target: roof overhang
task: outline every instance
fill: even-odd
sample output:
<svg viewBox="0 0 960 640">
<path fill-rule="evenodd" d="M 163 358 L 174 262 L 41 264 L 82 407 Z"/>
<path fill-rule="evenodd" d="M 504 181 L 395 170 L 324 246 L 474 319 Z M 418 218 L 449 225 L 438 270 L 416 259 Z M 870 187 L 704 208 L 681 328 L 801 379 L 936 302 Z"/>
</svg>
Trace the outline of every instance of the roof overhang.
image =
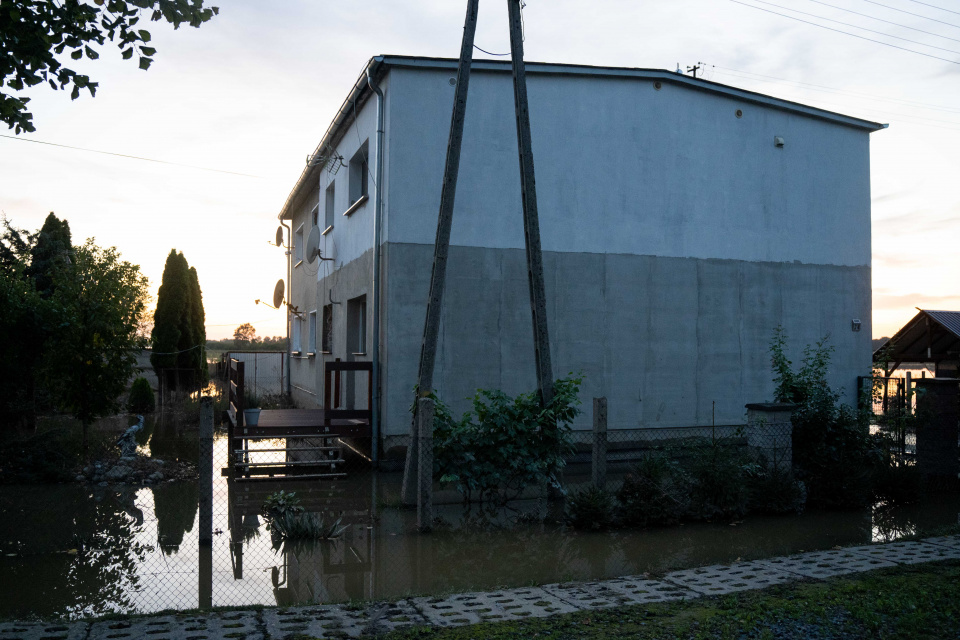
<svg viewBox="0 0 960 640">
<path fill-rule="evenodd" d="M 919 310 L 918 314 L 905 325 L 884 345 L 874 353 L 874 361 L 885 359 L 893 363 L 934 363 L 944 361 L 950 362 L 960 360 L 960 312 L 950 311 Z"/>
</svg>

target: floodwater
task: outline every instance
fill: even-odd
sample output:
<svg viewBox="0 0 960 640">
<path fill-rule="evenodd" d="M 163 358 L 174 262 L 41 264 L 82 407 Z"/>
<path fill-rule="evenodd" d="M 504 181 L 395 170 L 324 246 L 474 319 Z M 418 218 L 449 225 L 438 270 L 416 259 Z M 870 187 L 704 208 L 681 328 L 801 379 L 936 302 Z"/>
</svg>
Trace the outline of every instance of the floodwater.
<svg viewBox="0 0 960 640">
<path fill-rule="evenodd" d="M 221 477 L 215 464 L 212 549 L 198 547 L 198 490 L 195 483 L 176 481 L 154 486 L 120 488 L 73 485 L 0 486 L 0 617 L 76 617 L 114 612 L 140 612 L 228 605 L 322 603 L 506 587 L 647 573 L 888 539 L 959 521 L 960 501 L 955 497 L 899 509 L 878 508 L 849 512 L 809 512 L 800 516 L 750 517 L 737 525 L 704 523 L 652 530 L 579 533 L 554 525 L 530 523 L 530 514 L 549 516 L 554 503 L 529 501 L 490 520 L 454 504 L 435 509 L 445 524 L 427 536 L 415 533 L 415 512 L 395 507 L 400 474 L 353 474 L 346 480 L 324 483 L 286 483 L 283 488 L 295 491 L 309 510 L 323 504 L 343 512 L 344 533 L 339 539 L 276 549 L 257 514 L 265 496 L 278 488 L 268 483 L 232 483 Z M 153 432 L 142 451 L 169 458 L 188 457 L 196 451 L 196 431 L 184 439 Z M 225 453 L 225 440 L 214 443 L 219 460 Z"/>
</svg>

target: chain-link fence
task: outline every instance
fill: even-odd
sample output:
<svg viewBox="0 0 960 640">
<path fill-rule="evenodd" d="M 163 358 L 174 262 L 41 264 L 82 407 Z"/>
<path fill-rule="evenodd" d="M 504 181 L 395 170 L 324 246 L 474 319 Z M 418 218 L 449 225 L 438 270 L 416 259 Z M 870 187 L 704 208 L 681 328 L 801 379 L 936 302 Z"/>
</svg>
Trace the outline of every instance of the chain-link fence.
<svg viewBox="0 0 960 640">
<path fill-rule="evenodd" d="M 719 529 L 642 529 L 678 520 L 678 508 L 698 508 L 700 521 L 736 515 L 744 495 L 737 484 L 790 476 L 797 461 L 797 442 L 790 417 L 792 407 L 752 404 L 743 423 L 678 428 L 606 429 L 602 403 L 594 405 L 594 428 L 573 432 L 573 446 L 561 478 L 567 501 L 555 500 L 546 486 L 530 487 L 515 504 L 463 507 L 459 493 L 433 478 L 432 535 L 419 535 L 417 510 L 401 503 L 402 472 L 373 467 L 369 432 L 344 428 L 326 433 L 316 425 L 275 438 L 228 428 L 225 384 L 216 380 L 200 394 L 209 398 L 210 439 L 203 432 L 202 401 L 196 394 L 159 407 L 139 435 L 142 457 L 121 463 L 137 469 L 134 481 L 116 485 L 106 469 L 96 475 L 105 479 L 63 499 L 62 512 L 72 515 L 75 525 L 51 528 L 74 534 L 56 545 L 73 550 L 74 555 L 61 554 L 63 581 L 45 600 L 55 613 L 83 614 L 259 604 L 276 605 L 398 598 L 413 594 L 601 577 L 664 568 L 671 563 L 720 562 L 761 553 L 784 553 L 799 548 L 869 541 L 876 533 L 868 511 L 789 521 L 789 536 L 779 528 L 751 543 Z M 597 486 L 621 502 L 629 526 L 610 536 L 570 536 L 568 527 L 575 497 Z M 946 417 L 929 445 L 918 443 L 917 469 L 957 462 L 956 412 L 956 385 L 945 384 L 934 413 Z M 683 473 L 685 485 L 655 484 L 658 463 Z M 276 523 L 284 501 L 294 517 L 279 530 Z M 897 523 L 883 530 L 909 532 L 914 525 Z M 946 506 L 942 518 L 955 522 L 957 510 Z M 792 500 L 790 485 L 770 486 Z"/>
</svg>

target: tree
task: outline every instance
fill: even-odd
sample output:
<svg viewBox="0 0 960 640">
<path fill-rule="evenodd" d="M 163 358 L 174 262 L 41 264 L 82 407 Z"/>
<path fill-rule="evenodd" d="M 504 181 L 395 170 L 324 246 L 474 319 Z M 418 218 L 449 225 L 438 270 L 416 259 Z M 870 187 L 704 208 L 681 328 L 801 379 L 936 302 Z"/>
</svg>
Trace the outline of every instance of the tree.
<svg viewBox="0 0 960 640">
<path fill-rule="evenodd" d="M 251 323 L 245 323 L 237 327 L 237 328 L 234 332 L 234 348 L 239 349 L 246 349 L 256 337 L 256 330 Z"/>
<path fill-rule="evenodd" d="M 151 339 L 154 352 L 151 356 L 151 363 L 158 376 L 167 385 L 175 385 L 178 379 L 185 383 L 206 381 L 204 312 L 202 305 L 202 295 L 196 270 L 190 267 L 182 253 L 172 249 L 166 261 L 158 296 Z M 163 370 L 184 369 L 194 373 L 179 377 Z"/>
<path fill-rule="evenodd" d="M 30 251 L 31 259 L 30 265 L 26 270 L 26 275 L 32 279 L 38 292 L 46 298 L 53 294 L 54 280 L 59 272 L 68 268 L 71 263 L 73 250 L 69 223 L 65 220 L 59 220 L 52 211 L 47 217 L 43 225 L 35 238 L 35 243 Z"/>
<path fill-rule="evenodd" d="M 122 393 L 135 368 L 137 352 L 145 346 L 145 341 L 139 330 L 148 298 L 148 279 L 140 273 L 139 267 L 122 260 L 116 248 L 99 248 L 91 239 L 74 250 L 75 260 L 71 268 L 58 272 L 51 300 L 53 316 L 59 321 L 45 343 L 43 368 L 45 382 L 57 404 L 82 422 L 84 447 L 89 425 L 98 417 L 112 413 L 118 409 Z"/>
<path fill-rule="evenodd" d="M 4 217 L 4 231 L 0 241 L 0 265 L 3 281 L 0 285 L 0 309 L 4 310 L 0 319 L 0 344 L 4 344 L 4 357 L 0 359 L 0 388 L 5 390 L 0 406 L 17 429 L 31 432 L 35 426 L 38 387 L 37 366 L 49 334 L 53 331 L 51 308 L 47 302 L 55 288 L 55 280 L 71 267 L 72 246 L 69 225 L 66 220 L 60 220 L 51 211 L 39 232 L 31 234 L 15 227 Z"/>
<path fill-rule="evenodd" d="M 204 7 L 205 0 L 92 0 L 93 5 L 80 0 L 0 0 L 0 88 L 4 85 L 17 92 L 44 82 L 56 90 L 72 86 L 71 99 L 79 98 L 81 89 L 87 89 L 93 97 L 99 84 L 88 77 L 62 65 L 67 54 L 73 60 L 100 58 L 95 46 L 105 44 L 107 40 L 116 43 L 124 59 L 132 59 L 136 54 L 140 69 L 148 69 L 157 50 L 147 45 L 152 37 L 148 30 L 135 28 L 143 17 L 153 21 L 165 20 L 177 29 L 182 23 L 197 28 L 219 12 L 218 7 Z M 0 120 L 18 133 L 36 131 L 26 105 L 30 98 L 0 90 Z"/>
</svg>

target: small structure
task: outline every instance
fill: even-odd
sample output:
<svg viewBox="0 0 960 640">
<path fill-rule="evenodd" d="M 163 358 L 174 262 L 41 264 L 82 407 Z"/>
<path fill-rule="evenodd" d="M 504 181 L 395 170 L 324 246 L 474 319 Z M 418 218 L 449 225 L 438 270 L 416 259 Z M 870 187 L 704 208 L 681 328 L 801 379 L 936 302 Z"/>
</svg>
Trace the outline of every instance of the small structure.
<svg viewBox="0 0 960 640">
<path fill-rule="evenodd" d="M 887 374 L 891 373 L 904 364 L 933 364 L 935 378 L 956 378 L 960 376 L 960 311 L 942 311 L 918 309 L 919 313 L 905 325 L 884 345 L 874 352 L 874 362 L 879 361 L 881 357 L 890 360 L 887 364 Z"/>
</svg>

